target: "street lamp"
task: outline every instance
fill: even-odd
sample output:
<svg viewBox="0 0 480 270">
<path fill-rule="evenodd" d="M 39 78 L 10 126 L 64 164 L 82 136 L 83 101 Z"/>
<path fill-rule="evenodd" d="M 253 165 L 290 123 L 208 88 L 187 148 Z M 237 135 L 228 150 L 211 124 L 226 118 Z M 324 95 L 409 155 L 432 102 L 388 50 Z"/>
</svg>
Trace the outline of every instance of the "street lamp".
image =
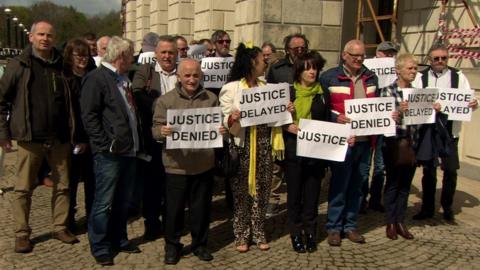
<svg viewBox="0 0 480 270">
<path fill-rule="evenodd" d="M 10 23 L 10 17 L 11 9 L 7 8 L 5 8 L 4 11 L 6 15 L 6 43 L 8 48 L 12 47 L 11 46 L 11 40 Z"/>
<path fill-rule="evenodd" d="M 20 46 L 20 49 L 23 49 L 24 47 L 24 42 L 23 35 L 24 37 L 23 33 L 24 27 L 23 23 L 19 23 L 19 28 L 20 28 L 18 33 L 18 37 Z"/>
<path fill-rule="evenodd" d="M 16 16 L 12 19 L 14 23 L 14 30 L 15 44 L 15 48 L 18 48 L 19 47 L 18 40 L 17 31 L 18 33 L 18 19 Z"/>
</svg>

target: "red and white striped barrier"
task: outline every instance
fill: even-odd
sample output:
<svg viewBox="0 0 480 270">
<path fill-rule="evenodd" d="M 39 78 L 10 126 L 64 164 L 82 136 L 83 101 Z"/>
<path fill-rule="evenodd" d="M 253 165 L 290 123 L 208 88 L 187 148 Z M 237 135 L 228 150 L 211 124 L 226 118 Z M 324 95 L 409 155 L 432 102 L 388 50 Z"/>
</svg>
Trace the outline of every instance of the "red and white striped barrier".
<svg viewBox="0 0 480 270">
<path fill-rule="evenodd" d="M 480 32 L 480 27 L 475 27 L 473 28 L 465 28 L 467 29 L 459 28 L 449 29 L 443 28 L 442 31 L 444 33 L 461 33 L 478 32 L 476 33 Z"/>
<path fill-rule="evenodd" d="M 447 48 L 462 47 L 474 45 L 479 45 L 480 43 L 480 41 L 477 41 L 473 40 L 469 42 L 453 43 L 449 44 L 448 43 Z"/>
<path fill-rule="evenodd" d="M 445 35 L 440 38 L 444 39 L 450 39 L 467 38 L 479 38 L 480 36 L 480 31 L 479 33 L 467 34 L 457 34 Z"/>
<path fill-rule="evenodd" d="M 475 52 L 463 49 L 455 48 L 449 48 L 447 49 L 451 52 L 457 53 L 453 56 L 461 55 L 458 57 L 465 57 L 469 58 L 480 59 L 480 52 Z"/>
</svg>

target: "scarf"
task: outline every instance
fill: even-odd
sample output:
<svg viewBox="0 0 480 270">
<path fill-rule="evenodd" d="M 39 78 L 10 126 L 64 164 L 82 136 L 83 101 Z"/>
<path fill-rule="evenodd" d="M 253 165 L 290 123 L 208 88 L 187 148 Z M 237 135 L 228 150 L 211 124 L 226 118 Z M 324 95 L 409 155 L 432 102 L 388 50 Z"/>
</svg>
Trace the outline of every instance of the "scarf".
<svg viewBox="0 0 480 270">
<path fill-rule="evenodd" d="M 257 131 L 256 126 L 250 126 L 249 139 L 250 146 L 249 157 L 249 163 L 248 184 L 248 188 L 250 196 L 254 197 L 257 195 L 256 190 L 256 157 L 257 135 Z M 281 127 L 272 127 L 271 131 L 271 135 L 272 155 L 274 159 L 283 160 L 284 156 L 285 147 Z M 240 88 L 244 90 L 248 90 L 250 88 L 247 83 L 245 78 L 240 79 Z M 265 85 L 262 81 L 258 81 L 258 86 L 263 86 Z"/>
<path fill-rule="evenodd" d="M 298 83 L 294 82 L 295 95 L 295 99 L 294 103 L 295 109 L 294 122 L 297 126 L 300 119 L 311 119 L 311 107 L 314 96 L 318 94 L 323 94 L 323 90 L 318 82 L 314 83 L 311 87 L 305 87 Z"/>
</svg>

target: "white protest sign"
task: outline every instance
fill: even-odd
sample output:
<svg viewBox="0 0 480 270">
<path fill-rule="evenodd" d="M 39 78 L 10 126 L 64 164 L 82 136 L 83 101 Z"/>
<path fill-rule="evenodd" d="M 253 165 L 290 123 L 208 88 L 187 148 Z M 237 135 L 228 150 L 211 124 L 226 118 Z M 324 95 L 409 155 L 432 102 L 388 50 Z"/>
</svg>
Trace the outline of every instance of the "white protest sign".
<svg viewBox="0 0 480 270">
<path fill-rule="evenodd" d="M 222 125 L 222 116 L 220 107 L 208 107 L 210 108 L 181 109 L 167 110 L 167 125 L 172 128 L 172 132 L 171 136 L 167 136 L 167 149 L 199 149 L 223 147 L 223 141 L 222 136 L 219 132 L 219 129 Z"/>
<path fill-rule="evenodd" d="M 137 63 L 141 64 L 152 63 L 156 62 L 156 59 L 155 52 L 151 51 L 153 52 L 144 52 L 140 54 L 138 58 Z"/>
<path fill-rule="evenodd" d="M 201 69 L 203 73 L 203 84 L 205 88 L 221 88 L 228 80 L 230 71 L 233 65 L 234 61 L 234 57 L 208 57 L 202 59 L 201 64 Z"/>
<path fill-rule="evenodd" d="M 392 84 L 397 78 L 396 70 L 395 65 L 395 59 L 390 57 L 383 57 L 381 58 L 373 58 L 365 59 L 363 63 L 366 67 L 377 75 L 378 79 L 378 88 L 382 88 Z"/>
<path fill-rule="evenodd" d="M 300 130 L 297 135 L 297 156 L 308 157 L 343 162 L 345 158 L 348 147 L 347 140 L 351 132 L 349 125 L 327 122 L 314 120 L 300 119 L 299 126 Z"/>
<path fill-rule="evenodd" d="M 287 110 L 287 106 L 290 100 L 289 87 L 287 83 L 283 83 L 279 84 L 269 84 L 265 86 L 239 90 L 240 108 L 240 123 L 242 127 L 280 122 L 287 124 L 287 123 L 291 123 L 291 115 Z"/>
<path fill-rule="evenodd" d="M 434 123 L 436 113 L 433 106 L 438 96 L 438 89 L 430 88 L 421 89 L 413 88 L 404 88 L 400 90 L 403 92 L 403 100 L 408 102 L 408 110 L 403 113 L 403 125 L 414 125 L 421 124 Z"/>
<path fill-rule="evenodd" d="M 392 97 L 384 97 L 380 98 L 365 98 L 345 100 L 345 115 L 351 119 L 351 127 L 354 134 L 358 136 L 373 135 L 385 134 L 390 136 L 396 134 L 396 123 L 392 118 L 392 114 L 395 109 L 394 98 Z"/>
<path fill-rule="evenodd" d="M 441 109 L 442 113 L 448 114 L 448 120 L 465 121 L 471 121 L 472 112 L 472 108 L 468 106 L 469 102 L 473 100 L 474 95 L 474 91 L 470 89 L 460 89 L 448 88 L 439 89 L 439 97 L 438 101 L 441 105 Z"/>
</svg>

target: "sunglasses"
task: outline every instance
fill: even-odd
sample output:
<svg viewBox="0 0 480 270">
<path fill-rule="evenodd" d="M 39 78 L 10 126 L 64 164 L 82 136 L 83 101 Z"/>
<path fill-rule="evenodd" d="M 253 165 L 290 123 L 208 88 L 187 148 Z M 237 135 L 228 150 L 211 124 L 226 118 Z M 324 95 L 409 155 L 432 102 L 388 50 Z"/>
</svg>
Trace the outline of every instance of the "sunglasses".
<svg viewBox="0 0 480 270">
<path fill-rule="evenodd" d="M 441 60 L 444 61 L 445 61 L 449 58 L 447 56 L 443 56 L 441 57 L 433 57 L 432 59 L 437 62 Z"/>
<path fill-rule="evenodd" d="M 362 59 L 366 57 L 365 56 L 364 54 L 353 54 L 349 52 L 347 52 L 347 54 L 354 58 L 358 58 Z"/>
<path fill-rule="evenodd" d="M 231 42 L 231 40 L 217 40 L 217 43 L 220 44 L 230 44 Z"/>
<path fill-rule="evenodd" d="M 300 46 L 298 47 L 291 47 L 288 49 L 295 51 L 305 51 L 306 49 L 306 47 Z"/>
<path fill-rule="evenodd" d="M 186 48 L 178 48 L 178 50 L 183 51 L 188 51 L 189 49 L 189 47 L 184 47 Z"/>
</svg>

